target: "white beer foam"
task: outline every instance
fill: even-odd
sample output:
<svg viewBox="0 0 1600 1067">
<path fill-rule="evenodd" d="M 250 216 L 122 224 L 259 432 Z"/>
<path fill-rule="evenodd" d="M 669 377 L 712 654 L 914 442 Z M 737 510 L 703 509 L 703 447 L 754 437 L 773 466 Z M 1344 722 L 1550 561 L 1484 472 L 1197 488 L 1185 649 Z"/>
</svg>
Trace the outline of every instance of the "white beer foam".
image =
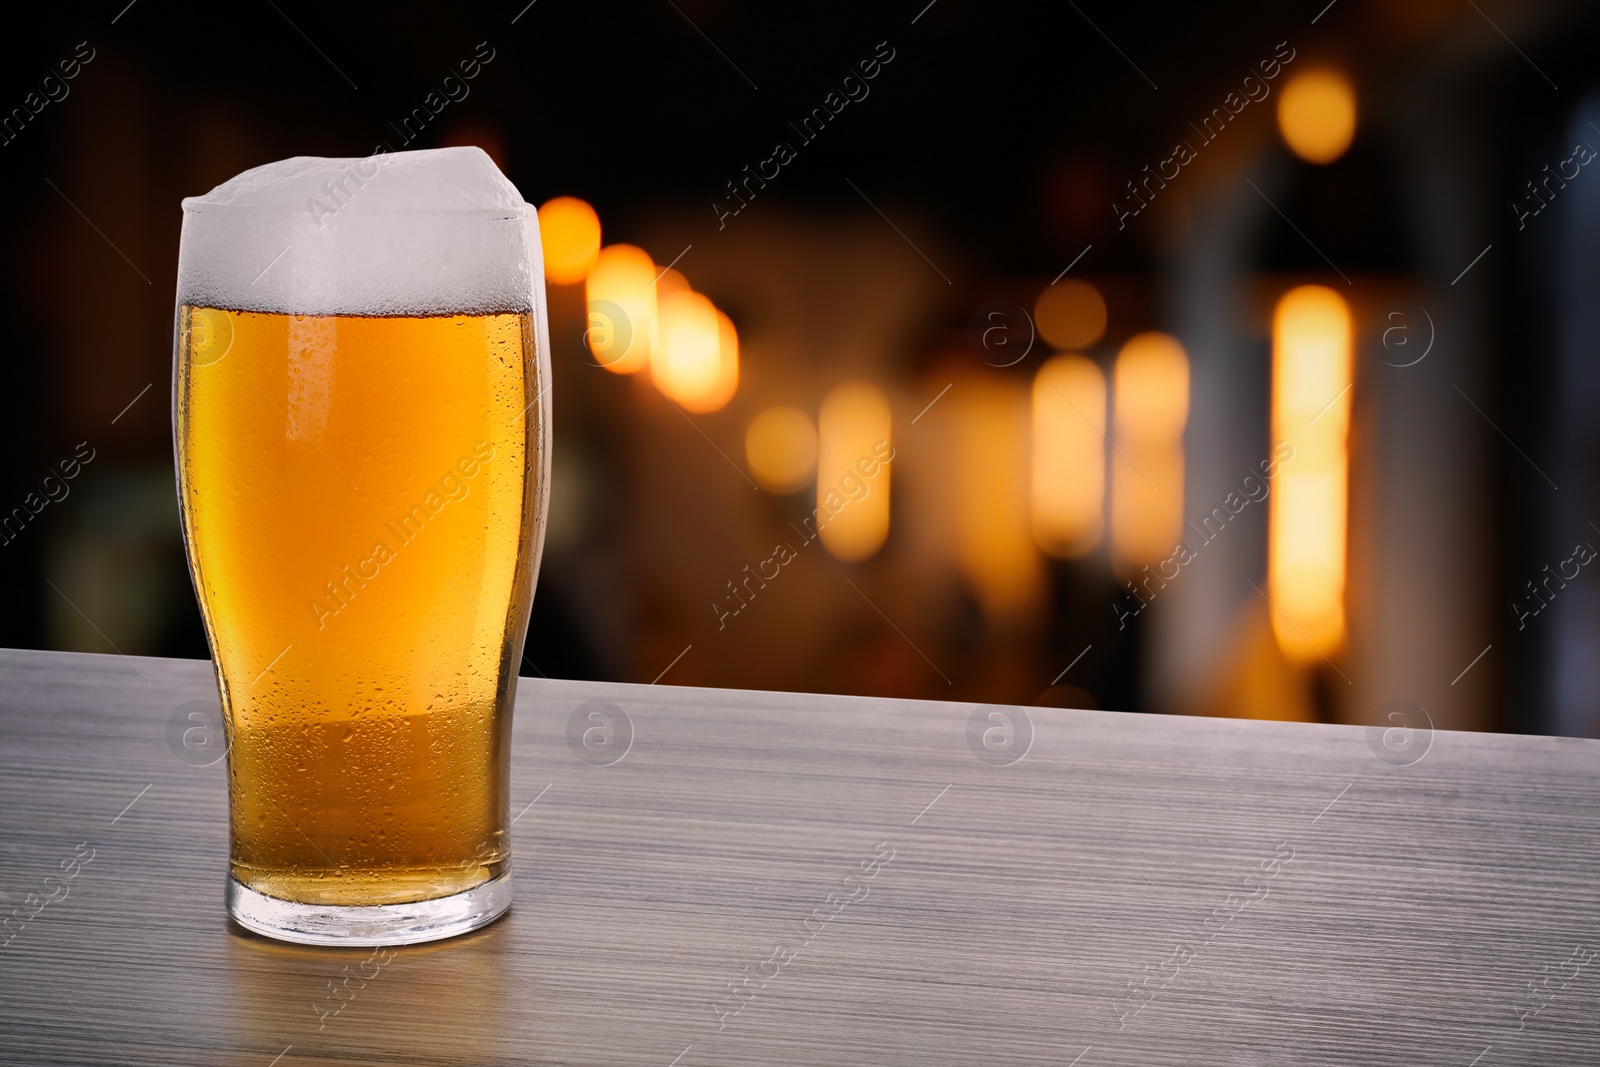
<svg viewBox="0 0 1600 1067">
<path fill-rule="evenodd" d="M 295 157 L 245 171 L 202 196 L 186 198 L 178 278 L 179 303 L 236 310 L 321 315 L 407 315 L 533 311 L 543 303 L 542 259 L 535 211 L 480 148 L 462 147 L 392 153 L 352 159 Z"/>
</svg>

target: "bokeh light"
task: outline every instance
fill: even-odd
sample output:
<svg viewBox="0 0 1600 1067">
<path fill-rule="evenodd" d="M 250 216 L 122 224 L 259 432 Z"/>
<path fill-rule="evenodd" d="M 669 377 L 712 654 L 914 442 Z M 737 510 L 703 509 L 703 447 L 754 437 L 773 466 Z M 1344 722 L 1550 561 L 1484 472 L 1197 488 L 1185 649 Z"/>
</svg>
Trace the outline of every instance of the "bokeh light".
<svg viewBox="0 0 1600 1067">
<path fill-rule="evenodd" d="M 1320 164 L 1329 164 L 1344 154 L 1353 139 L 1356 123 L 1356 99 L 1354 87 L 1343 74 L 1327 70 L 1304 72 L 1292 78 L 1284 87 L 1278 103 L 1277 116 L 1281 133 L 1289 147 L 1305 161 Z"/>
<path fill-rule="evenodd" d="M 675 269 L 669 268 L 660 272 L 660 276 L 655 281 L 658 302 L 663 297 L 670 293 L 687 290 L 691 287 L 686 277 Z"/>
<path fill-rule="evenodd" d="M 807 414 L 793 406 L 775 406 L 761 411 L 751 420 L 745 435 L 746 461 L 752 476 L 761 487 L 775 494 L 793 493 L 809 483 L 817 468 L 818 448 L 816 427 Z"/>
<path fill-rule="evenodd" d="M 585 279 L 594 265 L 600 250 L 601 238 L 600 220 L 592 207 L 583 200 L 568 196 L 552 198 L 538 209 L 538 216 L 546 279 L 555 284 L 574 284 Z"/>
<path fill-rule="evenodd" d="M 1105 445 L 1107 393 L 1104 375 L 1095 362 L 1078 355 L 1060 355 L 1041 365 L 1032 386 L 1033 463 L 1032 468 L 1032 508 L 1034 537 L 1043 550 L 1064 559 L 1087 555 L 1102 539 L 1105 486 Z"/>
<path fill-rule="evenodd" d="M 1273 629 L 1281 648 L 1293 661 L 1312 662 L 1334 653 L 1343 644 L 1345 631 L 1344 597 L 1348 515 L 1348 436 L 1352 390 L 1351 321 L 1348 305 L 1338 293 L 1324 286 L 1307 285 L 1291 290 L 1280 299 L 1273 320 L 1272 443 L 1292 447 L 1291 458 L 1281 457 L 1270 505 L 1268 592 L 1273 608 Z"/>
<path fill-rule="evenodd" d="M 821 541 L 829 553 L 843 562 L 858 562 L 870 558 L 881 548 L 888 535 L 890 520 L 890 464 L 886 458 L 892 453 L 891 408 L 882 389 L 867 382 L 846 382 L 831 389 L 822 403 L 818 421 L 817 520 Z"/>
<path fill-rule="evenodd" d="M 716 389 L 720 365 L 718 312 L 708 298 L 689 289 L 677 289 L 662 295 L 659 302 L 659 325 L 658 342 L 652 350 L 651 370 L 654 383 L 669 399 L 692 410 L 699 410 Z"/>
<path fill-rule="evenodd" d="M 702 413 L 718 410 L 725 406 L 737 392 L 740 378 L 740 355 L 737 329 L 728 315 L 719 309 L 716 312 L 718 327 L 718 357 L 717 374 L 712 384 L 699 398 L 691 409 Z"/>
<path fill-rule="evenodd" d="M 1188 417 L 1189 375 L 1187 355 L 1178 340 L 1161 332 L 1145 332 L 1128 339 L 1117 357 L 1113 383 L 1114 433 L 1116 453 L 1112 458 L 1112 537 L 1114 560 L 1119 572 L 1127 573 L 1170 556 L 1179 540 L 1182 526 L 1184 462 L 1182 433 Z"/>
<path fill-rule="evenodd" d="M 587 278 L 586 293 L 589 320 L 586 335 L 590 350 L 601 365 L 617 373 L 634 373 L 649 365 L 657 328 L 657 296 L 654 264 L 648 254 L 635 246 L 620 244 L 602 248 Z"/>
<path fill-rule="evenodd" d="M 1187 420 L 1189 383 L 1188 359 L 1182 345 L 1170 335 L 1154 331 L 1138 334 L 1126 342 L 1120 352 L 1115 366 L 1116 426 L 1119 440 L 1166 440 L 1179 436 Z"/>
<path fill-rule="evenodd" d="M 1084 350 L 1097 342 L 1104 333 L 1107 321 L 1107 307 L 1101 292 L 1090 283 L 1077 280 L 1065 280 L 1044 288 L 1036 302 L 1034 316 L 1039 335 L 1053 347 L 1063 350 Z"/>
<path fill-rule="evenodd" d="M 1002 624 L 1027 618 L 1042 605 L 1045 584 L 1043 568 L 1030 524 L 1028 460 L 1030 434 L 1027 415 L 1029 402 L 1023 384 L 1009 377 L 989 376 L 961 383 L 951 400 L 954 417 L 953 521 L 957 537 L 957 560 L 960 573 L 987 617 Z"/>
</svg>

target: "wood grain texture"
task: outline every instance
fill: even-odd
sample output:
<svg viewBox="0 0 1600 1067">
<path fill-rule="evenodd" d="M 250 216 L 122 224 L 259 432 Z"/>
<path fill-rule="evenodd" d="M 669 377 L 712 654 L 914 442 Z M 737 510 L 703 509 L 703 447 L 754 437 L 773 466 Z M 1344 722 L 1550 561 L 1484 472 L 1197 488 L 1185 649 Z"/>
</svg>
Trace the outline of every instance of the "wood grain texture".
<svg viewBox="0 0 1600 1067">
<path fill-rule="evenodd" d="M 1377 759 L 1366 729 L 1031 709 L 1032 749 L 1012 766 L 987 765 L 968 746 L 970 705 L 522 679 L 517 708 L 513 812 L 535 798 L 514 826 L 517 903 L 501 923 L 456 941 L 399 949 L 381 964 L 367 951 L 277 945 L 231 927 L 221 909 L 227 828 L 223 766 L 191 767 L 169 749 L 168 720 L 185 701 L 215 698 L 209 663 L 0 651 L 0 913 L 19 907 L 85 842 L 95 855 L 0 952 L 0 1063 L 297 1066 L 305 1064 L 712 1064 L 1443 1065 L 1600 1064 L 1600 954 L 1600 887 L 1600 742 L 1438 732 L 1423 760 L 1400 768 Z M 585 764 L 567 743 L 569 717 L 594 700 L 613 702 L 632 722 L 632 748 L 612 766 Z M 351 980 L 339 1013 L 329 983 Z M 727 983 L 749 978 L 735 1001 Z"/>
</svg>

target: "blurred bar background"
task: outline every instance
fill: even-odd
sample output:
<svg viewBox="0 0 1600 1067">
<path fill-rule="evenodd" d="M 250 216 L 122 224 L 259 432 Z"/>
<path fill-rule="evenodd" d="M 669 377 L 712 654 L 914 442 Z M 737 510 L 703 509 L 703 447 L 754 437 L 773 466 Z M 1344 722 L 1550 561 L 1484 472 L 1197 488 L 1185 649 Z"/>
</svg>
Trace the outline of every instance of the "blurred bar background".
<svg viewBox="0 0 1600 1067">
<path fill-rule="evenodd" d="M 1582 3 L 1346 0 L 1150 12 L 1101 2 L 1046 11 L 1014 0 L 757 8 L 713 0 L 637 4 L 386 5 L 379 14 L 286 2 L 230 9 L 120 2 L 42 12 L 0 43 L 0 158 L 8 351 L 0 480 L 0 645 L 203 658 L 206 653 L 176 518 L 170 435 L 171 314 L 181 199 L 272 159 L 476 143 L 542 211 L 556 403 L 552 511 L 527 656 L 547 676 L 1363 723 L 1387 700 L 1415 701 L 1439 727 L 1600 736 L 1600 577 L 1588 566 L 1599 540 L 1600 177 L 1587 170 L 1600 140 L 1599 9 Z"/>
</svg>

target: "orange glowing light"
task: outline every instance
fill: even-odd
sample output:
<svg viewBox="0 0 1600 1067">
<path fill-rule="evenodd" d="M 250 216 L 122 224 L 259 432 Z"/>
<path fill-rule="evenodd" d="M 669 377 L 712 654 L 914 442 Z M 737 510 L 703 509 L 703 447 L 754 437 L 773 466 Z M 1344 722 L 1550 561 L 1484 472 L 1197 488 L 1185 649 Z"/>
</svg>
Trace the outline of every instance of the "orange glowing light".
<svg viewBox="0 0 1600 1067">
<path fill-rule="evenodd" d="M 1093 284 L 1073 279 L 1059 282 L 1045 288 L 1037 298 L 1034 315 L 1036 327 L 1041 337 L 1058 350 L 1084 350 L 1096 343 L 1104 333 L 1107 321 L 1107 307 L 1102 295 Z"/>
<path fill-rule="evenodd" d="M 1033 456 L 1032 475 L 1033 536 L 1041 548 L 1060 558 L 1082 557 L 1094 548 L 1102 538 L 1105 485 L 1106 382 L 1101 370 L 1093 361 L 1077 355 L 1060 355 L 1044 363 L 1035 376 L 1032 389 Z"/>
<path fill-rule="evenodd" d="M 654 265 L 647 253 L 637 247 L 619 244 L 601 249 L 586 281 L 588 316 L 587 342 L 598 363 L 617 373 L 634 373 L 649 365 L 657 331 L 658 308 Z"/>
<path fill-rule="evenodd" d="M 1355 90 L 1349 79 L 1339 73 L 1325 70 L 1304 72 L 1294 77 L 1284 86 L 1277 108 L 1278 125 L 1285 142 L 1301 158 L 1316 164 L 1328 164 L 1342 156 L 1349 146 L 1355 133 L 1357 111 Z"/>
<path fill-rule="evenodd" d="M 682 273 L 672 268 L 669 268 L 661 272 L 655 283 L 658 302 L 663 297 L 673 292 L 691 289 L 687 279 Z"/>
<path fill-rule="evenodd" d="M 746 460 L 752 477 L 767 491 L 777 494 L 791 493 L 804 487 L 811 479 L 817 467 L 818 451 L 817 430 L 809 416 L 795 407 L 777 406 L 764 410 L 751 420 L 745 435 Z"/>
<path fill-rule="evenodd" d="M 730 318 L 719 309 L 716 313 L 718 326 L 718 370 L 712 384 L 692 406 L 691 410 L 703 413 L 718 410 L 725 406 L 737 392 L 740 376 L 739 342 L 736 328 Z"/>
<path fill-rule="evenodd" d="M 1184 456 L 1182 434 L 1188 415 L 1189 371 L 1186 353 L 1177 339 L 1159 332 L 1146 332 L 1129 339 L 1119 353 L 1114 370 L 1113 399 L 1116 452 L 1112 459 L 1112 543 L 1119 572 L 1127 573 L 1167 557 L 1177 545 L 1183 524 Z"/>
<path fill-rule="evenodd" d="M 691 410 L 698 410 L 717 387 L 720 368 L 719 340 L 720 328 L 715 307 L 707 297 L 688 289 L 677 289 L 662 295 L 659 304 L 659 342 L 652 351 L 651 368 L 654 384 L 671 400 Z"/>
<path fill-rule="evenodd" d="M 951 401 L 955 437 L 953 481 L 954 516 L 959 571 L 988 618 L 1003 622 L 1027 617 L 1042 605 L 1045 586 L 1042 563 L 1030 524 L 1028 458 L 1029 451 L 1028 398 L 1021 384 L 1006 378 L 985 378 L 962 382 Z"/>
<path fill-rule="evenodd" d="M 1279 300 L 1273 320 L 1272 432 L 1275 446 L 1293 449 L 1281 463 L 1270 502 L 1268 593 L 1273 609 L 1273 630 L 1284 653 L 1293 660 L 1310 663 L 1336 652 L 1344 642 L 1346 624 L 1344 602 L 1348 514 L 1348 436 L 1352 386 L 1351 319 L 1347 303 L 1336 291 L 1312 284 L 1293 289 Z"/>
<path fill-rule="evenodd" d="M 891 411 L 887 397 L 877 386 L 863 382 L 847 382 L 834 387 L 823 400 L 818 421 L 817 526 L 822 544 L 829 553 L 843 562 L 860 562 L 873 556 L 887 539 L 890 521 Z"/>
<path fill-rule="evenodd" d="M 582 199 L 562 195 L 549 201 L 537 209 L 546 279 L 555 284 L 572 284 L 583 281 L 594 266 L 600 250 L 601 232 L 600 222 L 594 209 Z"/>
</svg>

